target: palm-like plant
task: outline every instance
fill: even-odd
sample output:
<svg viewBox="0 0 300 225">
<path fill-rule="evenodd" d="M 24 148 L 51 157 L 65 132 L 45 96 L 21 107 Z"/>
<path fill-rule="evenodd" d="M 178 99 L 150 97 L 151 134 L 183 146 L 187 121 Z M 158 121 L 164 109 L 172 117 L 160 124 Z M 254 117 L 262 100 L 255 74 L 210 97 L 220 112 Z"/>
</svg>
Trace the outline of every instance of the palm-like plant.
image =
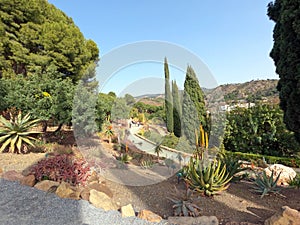
<svg viewBox="0 0 300 225">
<path fill-rule="evenodd" d="M 161 147 L 161 144 L 157 144 L 154 150 L 154 151 L 157 155 L 158 160 L 159 160 L 159 156 L 162 151 L 163 151 Z"/>
<path fill-rule="evenodd" d="M 37 140 L 31 135 L 42 133 L 40 132 L 30 130 L 34 127 L 40 122 L 38 119 L 32 121 L 29 113 L 23 117 L 21 112 L 19 112 L 18 115 L 14 116 L 13 117 L 11 113 L 11 118 L 9 121 L 2 116 L 0 116 L 0 143 L 3 143 L 0 149 L 0 153 L 1 152 L 5 151 L 8 147 L 8 151 L 13 153 L 17 152 L 18 153 L 27 152 L 27 145 L 30 145 L 34 147 L 34 144 L 31 142 Z"/>
</svg>

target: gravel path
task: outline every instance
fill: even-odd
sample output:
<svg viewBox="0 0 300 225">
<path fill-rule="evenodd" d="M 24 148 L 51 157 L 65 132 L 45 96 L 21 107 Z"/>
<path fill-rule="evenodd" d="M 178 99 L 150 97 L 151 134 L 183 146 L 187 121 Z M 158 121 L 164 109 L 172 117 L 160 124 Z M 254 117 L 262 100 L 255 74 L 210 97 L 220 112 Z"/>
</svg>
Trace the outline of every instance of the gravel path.
<svg viewBox="0 0 300 225">
<path fill-rule="evenodd" d="M 126 218 L 122 218 L 120 213 L 117 211 L 106 211 L 94 207 L 86 201 L 82 200 L 61 199 L 54 194 L 41 191 L 31 187 L 23 186 L 15 182 L 0 179 L 0 224 L 11 225 L 72 225 L 130 225 L 141 225 L 160 224 L 158 225 L 168 224 L 166 220 L 159 223 L 151 223 L 134 217 Z"/>
</svg>

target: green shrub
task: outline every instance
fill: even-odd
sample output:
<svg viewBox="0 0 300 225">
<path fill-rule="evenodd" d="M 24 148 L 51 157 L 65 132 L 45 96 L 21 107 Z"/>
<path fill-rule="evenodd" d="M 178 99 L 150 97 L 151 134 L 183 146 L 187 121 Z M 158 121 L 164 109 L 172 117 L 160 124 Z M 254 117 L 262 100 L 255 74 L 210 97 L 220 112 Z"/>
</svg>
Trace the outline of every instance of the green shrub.
<svg viewBox="0 0 300 225">
<path fill-rule="evenodd" d="M 226 154 L 228 154 L 232 156 L 232 157 L 236 157 L 240 160 L 251 161 L 256 162 L 265 158 L 266 162 L 269 164 L 282 164 L 291 167 L 299 168 L 300 166 L 300 159 L 296 158 L 279 157 L 263 155 L 250 153 L 235 152 L 231 152 L 227 151 Z"/>
</svg>

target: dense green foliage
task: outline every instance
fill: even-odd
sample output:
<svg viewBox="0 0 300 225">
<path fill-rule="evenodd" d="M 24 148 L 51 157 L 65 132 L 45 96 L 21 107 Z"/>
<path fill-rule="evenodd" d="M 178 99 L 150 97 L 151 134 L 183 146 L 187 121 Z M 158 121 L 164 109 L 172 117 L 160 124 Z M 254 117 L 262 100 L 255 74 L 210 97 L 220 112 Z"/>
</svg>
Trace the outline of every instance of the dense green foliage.
<svg viewBox="0 0 300 225">
<path fill-rule="evenodd" d="M 173 126 L 174 126 L 173 130 L 176 137 L 181 137 L 182 134 L 181 129 L 181 121 L 182 113 L 181 102 L 179 94 L 178 85 L 177 87 L 176 81 L 172 81 L 172 88 L 173 106 Z"/>
<path fill-rule="evenodd" d="M 166 126 L 168 131 L 172 133 L 174 128 L 173 122 L 174 124 L 173 117 L 173 106 L 172 95 L 170 87 L 170 82 L 169 69 L 167 59 L 166 57 L 164 60 L 164 65 L 165 83 L 165 102 L 166 120 Z"/>
<path fill-rule="evenodd" d="M 279 92 L 280 100 L 280 105 L 284 112 L 284 121 L 286 124 L 288 129 L 295 132 L 296 139 L 300 142 L 300 105 L 299 101 L 300 97 L 299 85 L 300 79 L 300 60 L 299 62 L 300 54 L 300 25 L 299 21 L 300 7 L 300 2 L 293 0 L 276 0 L 275 3 L 270 3 L 268 6 L 268 17 L 276 23 L 273 32 L 274 44 L 270 55 L 274 60 L 276 68 L 276 73 L 279 74 L 280 79 L 277 88 Z"/>
<path fill-rule="evenodd" d="M 206 128 L 206 111 L 205 107 L 204 94 L 200 87 L 199 82 L 195 73 L 192 67 L 188 65 L 187 69 L 186 76 L 184 84 L 183 105 L 182 112 L 182 126 L 184 134 L 191 144 L 195 144 L 195 130 L 198 130 L 201 123 Z"/>
<path fill-rule="evenodd" d="M 30 113 L 34 118 L 38 118 L 44 122 L 44 131 L 46 131 L 47 125 L 47 121 L 51 119 L 54 124 L 70 124 L 72 117 L 72 109 L 74 93 L 74 86 L 71 80 L 67 78 L 63 79 L 58 77 L 57 72 L 47 71 L 47 73 L 38 73 L 27 77 L 19 76 L 15 78 L 3 79 L 0 80 L 2 84 L 5 84 L 6 92 L 3 98 L 3 102 L 0 103 L 2 109 L 11 108 L 16 108 L 23 111 L 25 113 Z M 4 102 L 5 106 L 2 106 Z"/>
<path fill-rule="evenodd" d="M 268 105 L 258 105 L 249 109 L 243 108 L 238 108 L 229 112 L 228 111 L 224 139 L 225 150 L 236 151 L 247 153 L 255 153 L 274 156 L 290 156 L 299 150 L 299 144 L 296 142 L 292 132 L 287 131 L 283 121 L 283 114 L 279 107 L 275 105 L 274 106 Z"/>
<path fill-rule="evenodd" d="M 85 39 L 79 29 L 72 20 L 61 11 L 45 0 L 2 0 L 0 3 L 0 77 L 13 77 L 18 74 L 27 75 L 31 75 L 37 72 L 43 72 L 50 66 L 55 66 L 63 76 L 68 77 L 75 81 L 79 80 L 84 74 L 87 68 L 96 61 L 98 60 L 99 51 L 96 45 L 93 41 Z"/>
</svg>

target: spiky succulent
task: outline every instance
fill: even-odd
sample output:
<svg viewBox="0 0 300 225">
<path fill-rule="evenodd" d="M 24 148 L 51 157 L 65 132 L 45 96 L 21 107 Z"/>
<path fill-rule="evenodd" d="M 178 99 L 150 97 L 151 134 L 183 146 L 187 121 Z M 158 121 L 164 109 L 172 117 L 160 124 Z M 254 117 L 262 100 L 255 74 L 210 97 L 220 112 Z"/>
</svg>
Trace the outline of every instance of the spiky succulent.
<svg viewBox="0 0 300 225">
<path fill-rule="evenodd" d="M 203 193 L 207 196 L 211 196 L 225 190 L 229 187 L 229 181 L 233 178 L 226 172 L 226 165 L 223 165 L 219 159 L 214 159 L 213 162 L 207 160 L 206 166 L 204 159 L 195 158 L 191 157 L 188 167 L 188 173 L 185 180 L 190 186 L 192 188 L 201 193 Z"/>
<path fill-rule="evenodd" d="M 192 191 L 189 189 L 187 189 L 185 196 L 184 195 L 181 199 L 173 198 L 167 198 L 170 200 L 175 204 L 172 206 L 173 210 L 174 216 L 189 216 L 196 217 L 200 215 L 199 210 L 200 212 L 200 207 L 193 203 L 192 202 L 191 198 L 192 194 Z"/>
<path fill-rule="evenodd" d="M 273 175 L 274 175 L 272 170 L 272 172 L 269 178 L 264 170 L 263 172 L 256 175 L 255 184 L 254 191 L 261 194 L 261 198 L 270 193 L 277 193 L 281 190 L 280 189 L 277 184 L 278 181 L 280 177 L 281 173 L 279 173 L 277 177 L 274 179 Z"/>
<path fill-rule="evenodd" d="M 240 173 L 248 168 L 242 168 L 242 162 L 240 162 L 237 158 L 225 153 L 221 152 L 219 152 L 218 157 L 220 158 L 222 165 L 226 165 L 226 170 L 230 177 L 231 175 L 232 177 L 232 181 L 238 181 L 244 178 L 246 176 L 243 174 Z"/>
<path fill-rule="evenodd" d="M 10 115 L 12 119 L 8 120 L 2 116 L 0 116 L 0 144 L 2 144 L 0 151 L 1 152 L 5 151 L 7 148 L 9 152 L 16 153 L 14 152 L 20 153 L 25 152 L 27 147 L 26 145 L 30 145 L 34 147 L 33 141 L 37 140 L 32 136 L 41 132 L 30 130 L 34 127 L 39 123 L 39 120 L 32 120 L 29 114 L 28 114 L 23 117 L 20 111 L 17 116 Z"/>
</svg>

